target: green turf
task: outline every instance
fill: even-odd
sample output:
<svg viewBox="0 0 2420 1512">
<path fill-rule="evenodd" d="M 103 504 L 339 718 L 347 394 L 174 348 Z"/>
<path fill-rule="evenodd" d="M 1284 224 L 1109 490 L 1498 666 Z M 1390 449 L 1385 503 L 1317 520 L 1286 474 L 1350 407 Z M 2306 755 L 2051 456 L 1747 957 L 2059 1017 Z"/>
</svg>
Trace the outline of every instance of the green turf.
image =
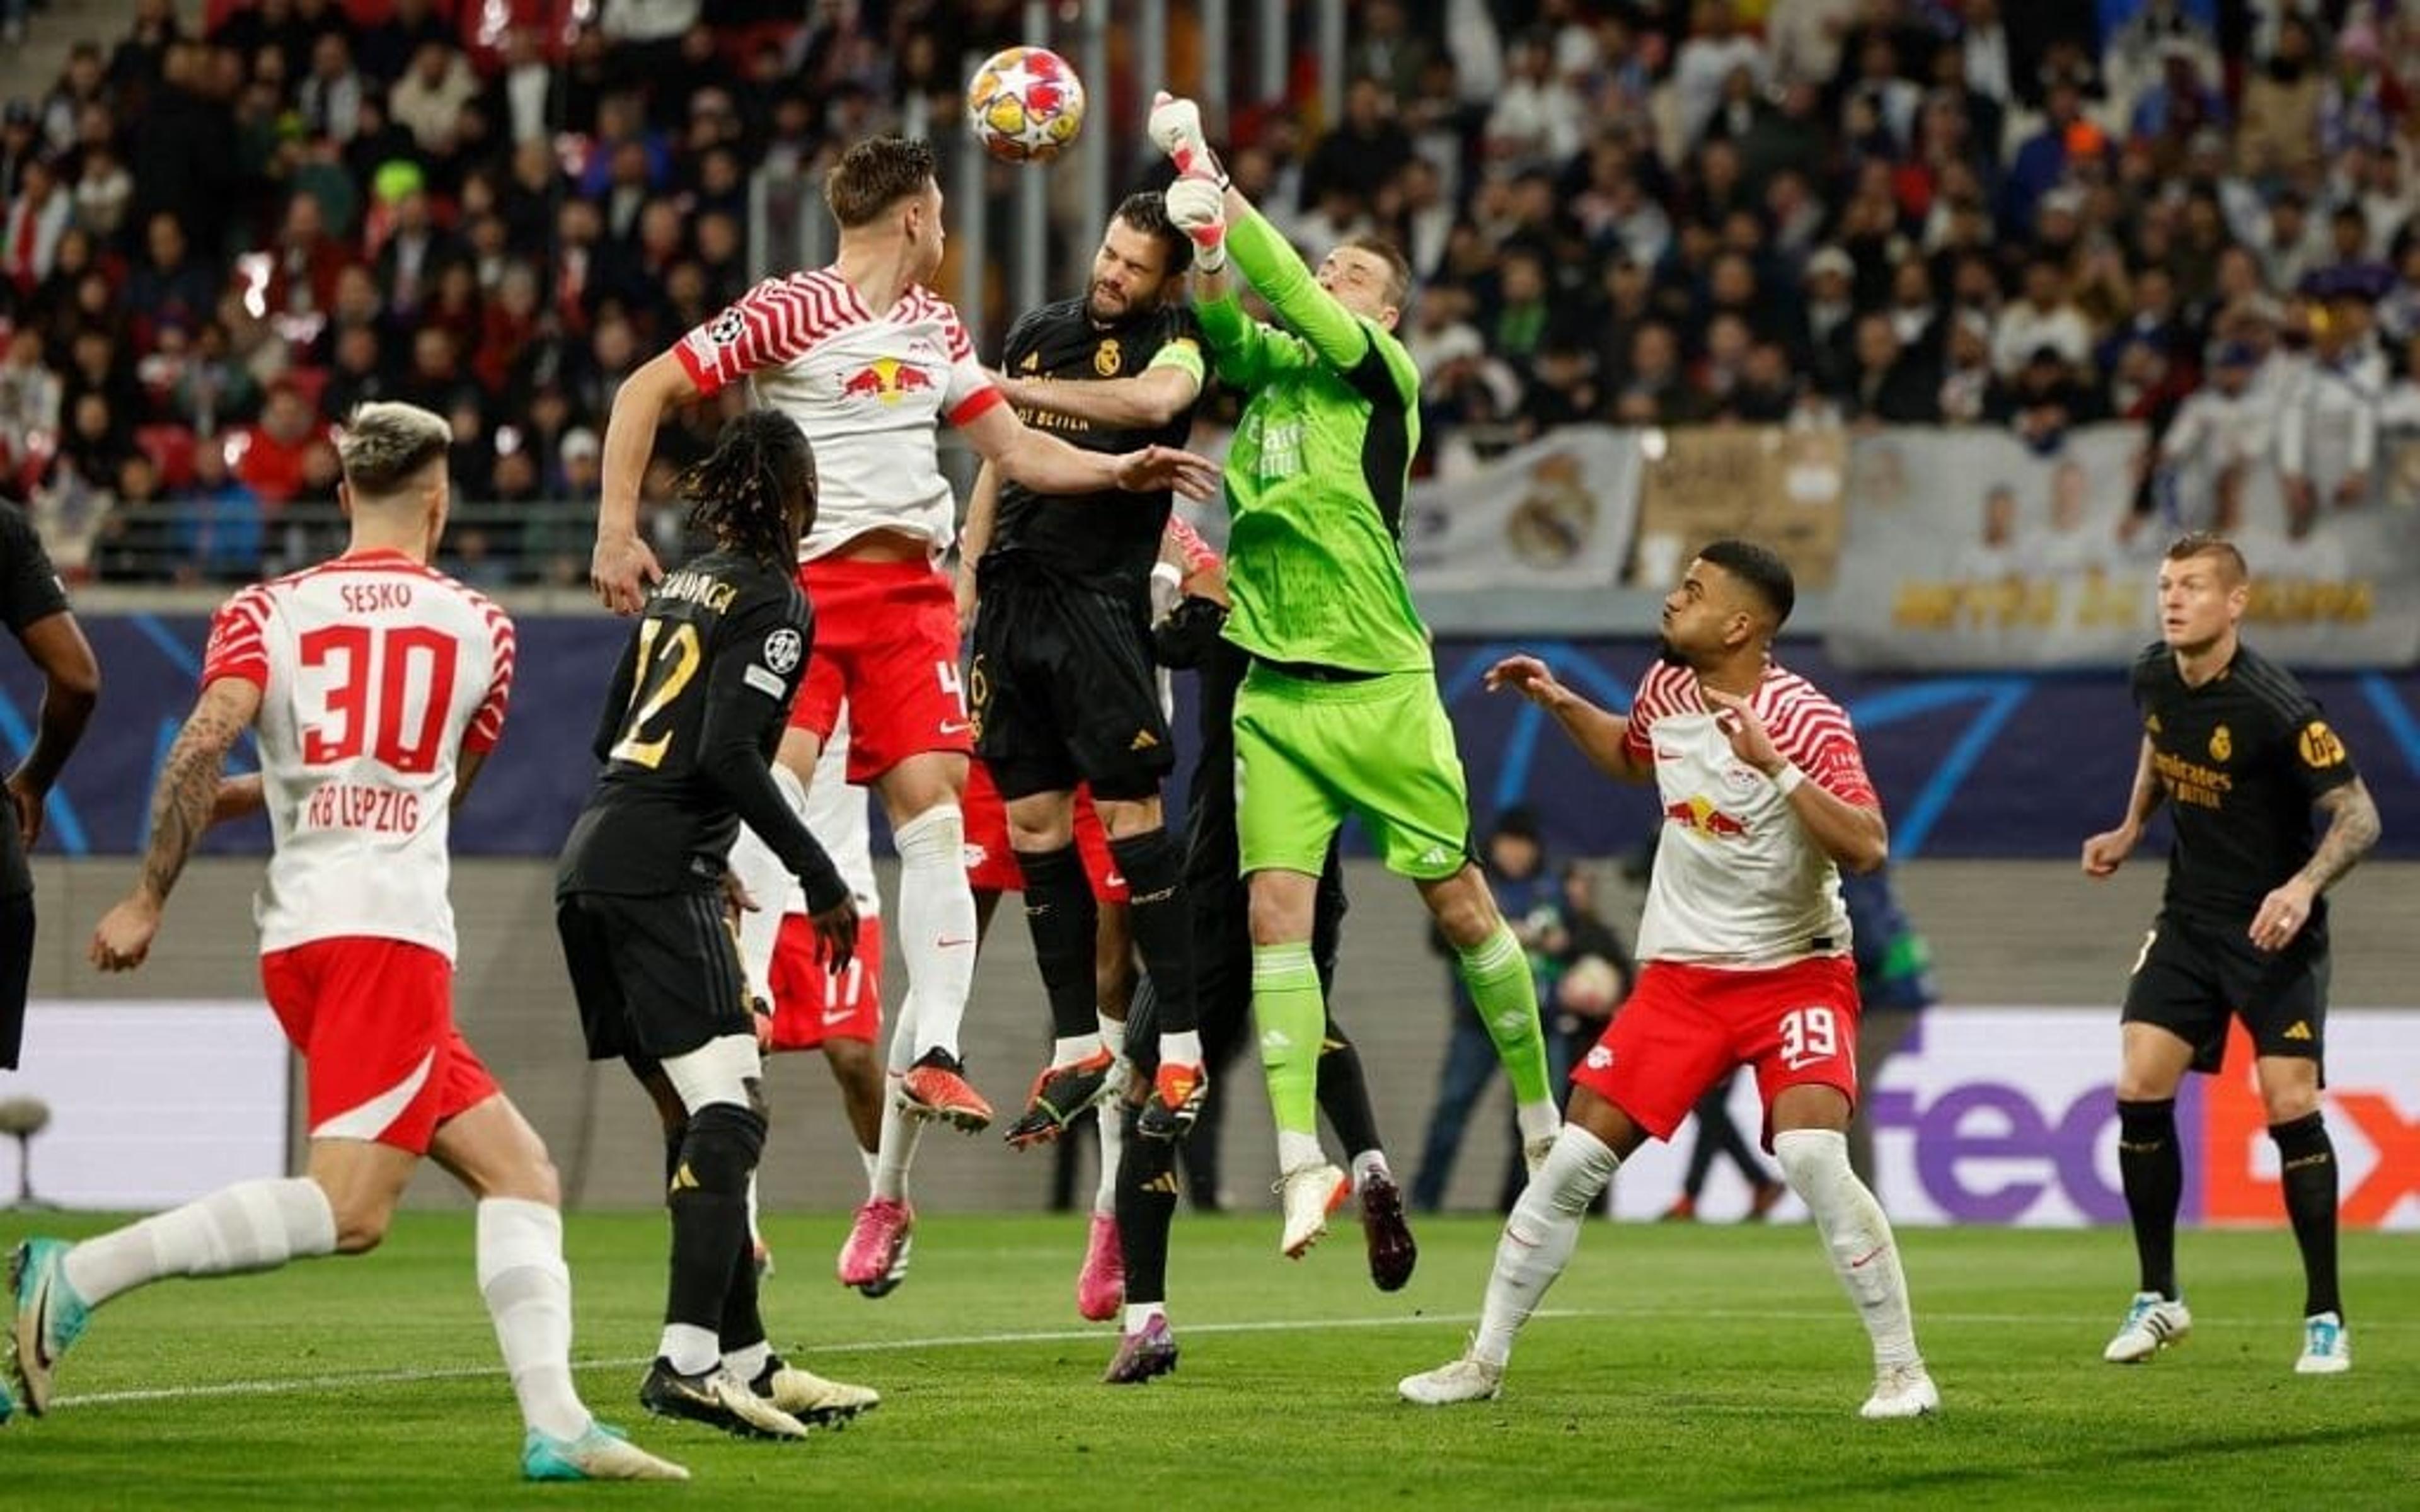
<svg viewBox="0 0 2420 1512">
<path fill-rule="evenodd" d="M 1113 1340 L 1072 1313 L 1082 1220 L 925 1215 L 908 1284 L 871 1304 L 829 1280 L 841 1216 L 774 1216 L 768 1306 L 777 1341 L 813 1369 L 883 1390 L 884 1406 L 851 1428 L 795 1445 L 747 1444 L 636 1412 L 637 1358 L 652 1350 L 662 1282 L 660 1218 L 583 1214 L 569 1226 L 584 1393 L 643 1444 L 688 1463 L 698 1479 L 679 1488 L 524 1488 L 516 1481 L 518 1424 L 473 1282 L 467 1215 L 407 1215 L 376 1257 L 301 1265 L 271 1276 L 164 1285 L 111 1304 L 63 1367 L 53 1415 L 0 1428 L 0 1507 L 444 1506 L 546 1498 L 832 1508 L 1395 1507 L 1995 1505 L 2420 1506 L 2420 1238 L 2351 1235 L 2344 1257 L 2359 1368 L 2343 1379 L 2296 1378 L 2300 1273 L 2284 1233 L 2188 1234 L 2180 1255 L 2197 1325 L 2191 1343 L 2146 1368 L 2111 1368 L 2097 1358 L 2132 1287 L 2130 1248 L 2122 1232 L 1913 1231 L 1903 1237 L 1922 1341 L 1947 1404 L 1941 1421 L 1869 1426 L 1854 1415 L 1869 1383 L 1865 1341 L 1808 1228 L 1596 1226 L 1526 1337 L 1501 1401 L 1442 1411 L 1399 1404 L 1393 1381 L 1454 1355 L 1477 1304 L 1496 1229 L 1479 1218 L 1425 1222 L 1419 1276 L 1392 1298 L 1369 1288 L 1350 1226 L 1298 1266 L 1276 1257 L 1274 1215 L 1179 1220 L 1175 1317 L 1185 1353 L 1178 1375 L 1139 1389 L 1096 1384 Z M 0 1240 L 27 1232 L 23 1215 L 5 1214 Z"/>
</svg>

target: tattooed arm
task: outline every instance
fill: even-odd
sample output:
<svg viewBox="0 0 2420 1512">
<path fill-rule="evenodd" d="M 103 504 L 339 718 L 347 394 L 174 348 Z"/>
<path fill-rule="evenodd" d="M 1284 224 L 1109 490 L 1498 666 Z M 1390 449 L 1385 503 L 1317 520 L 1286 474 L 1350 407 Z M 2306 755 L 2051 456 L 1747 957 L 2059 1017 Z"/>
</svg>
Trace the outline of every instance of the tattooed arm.
<svg viewBox="0 0 2420 1512">
<path fill-rule="evenodd" d="M 246 678 L 226 675 L 209 683 L 173 743 L 152 798 L 150 840 L 137 887 L 105 917 L 96 930 L 87 953 L 94 966 L 104 971 L 129 970 L 142 964 L 160 925 L 163 908 L 194 846 L 211 822 L 220 798 L 221 778 L 226 755 L 260 710 L 261 689 Z"/>
<path fill-rule="evenodd" d="M 2265 898 L 2247 933 L 2255 946 L 2265 950 L 2284 949 L 2307 923 L 2317 897 L 2350 872 L 2375 844 L 2382 829 L 2375 801 L 2361 779 L 2355 778 L 2320 794 L 2315 803 L 2330 814 L 2329 825 L 2304 868 Z"/>
</svg>

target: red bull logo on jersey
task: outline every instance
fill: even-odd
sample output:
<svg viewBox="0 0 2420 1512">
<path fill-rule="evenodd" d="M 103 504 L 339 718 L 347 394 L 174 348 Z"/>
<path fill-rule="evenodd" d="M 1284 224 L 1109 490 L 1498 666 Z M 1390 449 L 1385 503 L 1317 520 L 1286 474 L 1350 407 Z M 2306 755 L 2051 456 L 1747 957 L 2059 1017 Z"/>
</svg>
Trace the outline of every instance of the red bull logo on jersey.
<svg viewBox="0 0 2420 1512">
<path fill-rule="evenodd" d="M 1744 838 L 1750 832 L 1745 821 L 1726 812 L 1703 795 L 1695 795 L 1688 799 L 1668 805 L 1665 814 L 1669 821 L 1703 835 L 1719 838 Z"/>
<path fill-rule="evenodd" d="M 898 359 L 886 357 L 877 359 L 844 381 L 841 392 L 844 398 L 875 400 L 885 406 L 895 406 L 908 392 L 932 390 L 938 387 L 937 380 L 922 368 Z"/>
</svg>

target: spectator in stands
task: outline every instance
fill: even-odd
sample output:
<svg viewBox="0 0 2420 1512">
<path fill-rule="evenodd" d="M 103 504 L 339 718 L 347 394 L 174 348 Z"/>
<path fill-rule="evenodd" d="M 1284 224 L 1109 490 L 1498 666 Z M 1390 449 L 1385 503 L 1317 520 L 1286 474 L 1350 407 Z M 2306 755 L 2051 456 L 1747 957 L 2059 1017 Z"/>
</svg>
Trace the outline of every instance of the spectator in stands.
<svg viewBox="0 0 2420 1512">
<path fill-rule="evenodd" d="M 310 69 L 295 94 L 303 128 L 311 136 L 334 142 L 340 148 L 350 142 L 362 122 L 362 109 L 366 83 L 354 65 L 350 41 L 344 32 L 333 30 L 320 34 L 312 43 Z"/>
<path fill-rule="evenodd" d="M 1889 315 L 1877 310 L 1858 316 L 1855 326 L 1850 380 L 1843 395 L 1843 409 L 1849 419 L 1874 424 L 1932 424 L 1942 419 L 1939 406 L 1940 370 L 1925 352 L 1906 347 Z"/>
<path fill-rule="evenodd" d="M 247 423 L 258 410 L 262 398 L 261 387 L 249 367 L 234 356 L 229 331 L 222 320 L 214 318 L 203 323 L 196 337 L 194 354 L 178 375 L 171 397 L 176 417 L 201 437 Z"/>
<path fill-rule="evenodd" d="M 424 152 L 441 155 L 450 154 L 456 147 L 463 113 L 479 92 L 477 83 L 458 50 L 442 42 L 424 41 L 418 46 L 407 74 L 395 84 L 388 96 L 388 112 L 394 120 L 408 130 Z"/>
<path fill-rule="evenodd" d="M 29 288 L 50 275 L 59 240 L 69 230 L 73 209 L 71 195 L 58 183 L 55 167 L 46 159 L 36 155 L 25 162 L 18 175 L 18 192 L 0 216 L 0 276 L 14 280 L 22 288 Z"/>
<path fill-rule="evenodd" d="M 239 431 L 227 448 L 234 475 L 257 500 L 264 513 L 272 516 L 303 492 L 306 455 L 315 443 L 325 440 L 324 427 L 308 402 L 291 383 L 282 381 L 271 387 L 258 423 Z"/>
<path fill-rule="evenodd" d="M 2037 255 L 2026 266 L 2021 299 L 2002 309 L 1993 332 L 1993 362 L 2002 378 L 2013 379 L 2047 347 L 2064 363 L 2082 363 L 2090 357 L 2091 336 L 2089 325 L 2070 298 L 2067 269 L 2055 256 Z"/>
<path fill-rule="evenodd" d="M 218 437 L 205 436 L 195 450 L 194 480 L 180 493 L 173 543 L 177 557 L 176 577 L 182 581 L 227 582 L 251 580 L 260 574 L 266 537 L 259 502 L 247 486 L 230 472 L 225 442 Z"/>
</svg>

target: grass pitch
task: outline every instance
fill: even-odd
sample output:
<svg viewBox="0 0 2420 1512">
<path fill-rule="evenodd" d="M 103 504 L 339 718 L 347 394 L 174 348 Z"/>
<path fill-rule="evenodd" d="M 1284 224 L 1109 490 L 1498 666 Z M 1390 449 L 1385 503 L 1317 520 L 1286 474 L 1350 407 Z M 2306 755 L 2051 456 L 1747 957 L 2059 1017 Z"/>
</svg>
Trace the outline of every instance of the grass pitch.
<svg viewBox="0 0 2420 1512">
<path fill-rule="evenodd" d="M 885 1404 L 851 1427 L 791 1446 L 747 1443 L 640 1414 L 631 1398 L 657 1332 L 666 1240 L 658 1214 L 582 1214 L 569 1224 L 582 1391 L 602 1414 L 696 1475 L 677 1488 L 524 1487 L 517 1480 L 518 1420 L 473 1282 L 468 1214 L 408 1214 L 378 1255 L 209 1283 L 169 1282 L 112 1304 L 63 1367 L 53 1414 L 0 1428 L 0 1507 L 455 1506 L 600 1498 L 621 1504 L 878 1508 L 1482 1507 L 1984 1505 L 2303 1507 L 2420 1505 L 2420 1237 L 2347 1236 L 2344 1272 L 2358 1364 L 2348 1377 L 2296 1378 L 2301 1281 L 2286 1233 L 2189 1233 L 2180 1247 L 2195 1335 L 2147 1368 L 2100 1364 L 2133 1279 L 2124 1233 L 1909 1230 L 1902 1237 L 1921 1341 L 1947 1402 L 1940 1420 L 1870 1426 L 1854 1415 L 1870 1382 L 1864 1337 L 1809 1229 L 1595 1225 L 1523 1343 L 1497 1403 L 1426 1411 L 1395 1400 L 1394 1381 L 1455 1354 L 1478 1304 L 1497 1228 L 1488 1219 L 1426 1220 L 1417 1278 L 1393 1297 L 1368 1287 L 1349 1211 L 1332 1238 L 1300 1265 L 1277 1257 L 1275 1214 L 1179 1218 L 1172 1286 L 1183 1360 L 1176 1376 L 1137 1389 L 1098 1385 L 1114 1337 L 1072 1310 L 1082 1219 L 923 1214 L 911 1279 L 888 1301 L 869 1303 L 829 1279 L 845 1215 L 770 1215 L 778 1265 L 766 1303 L 776 1343 L 814 1370 L 878 1387 Z M 12 1243 L 35 1220 L 0 1214 L 0 1239 Z M 89 1233 L 98 1219 L 44 1222 L 44 1232 Z"/>
</svg>

